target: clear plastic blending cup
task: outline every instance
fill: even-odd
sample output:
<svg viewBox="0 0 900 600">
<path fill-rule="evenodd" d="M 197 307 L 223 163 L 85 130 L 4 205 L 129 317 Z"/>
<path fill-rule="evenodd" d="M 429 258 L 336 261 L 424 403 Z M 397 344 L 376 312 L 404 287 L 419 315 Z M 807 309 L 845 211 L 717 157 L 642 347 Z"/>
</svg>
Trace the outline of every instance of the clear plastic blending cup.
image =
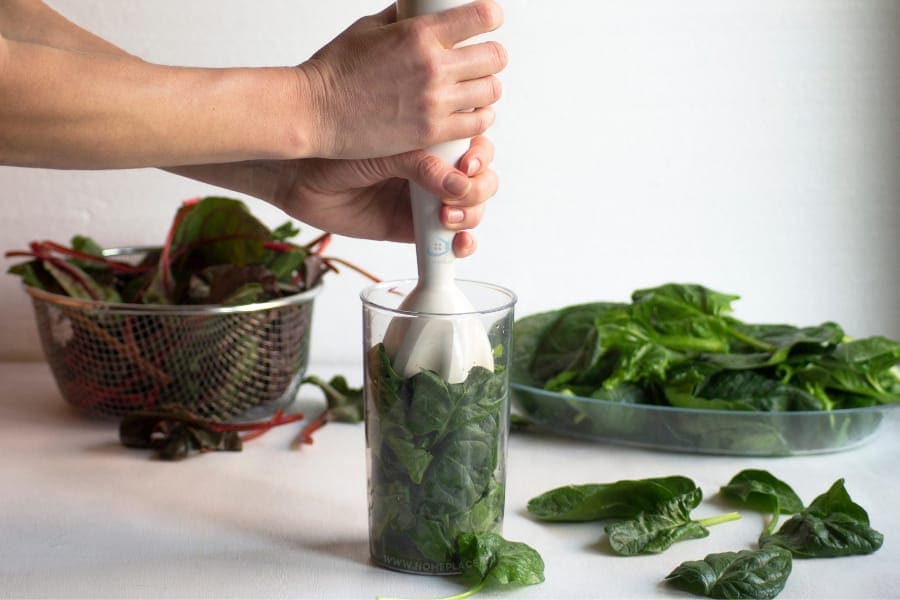
<svg viewBox="0 0 900 600">
<path fill-rule="evenodd" d="M 503 287 L 477 282 L 457 281 L 458 286 L 475 308 L 474 312 L 450 315 L 416 313 L 398 310 L 399 305 L 416 284 L 416 279 L 381 283 L 362 291 L 364 323 L 364 357 L 370 553 L 374 562 L 390 569 L 422 574 L 452 574 L 460 571 L 455 548 L 457 535 L 466 532 L 500 532 L 504 510 L 506 450 L 509 418 L 508 381 L 515 294 Z M 396 372 L 384 341 L 389 326 L 396 327 L 404 320 L 441 318 L 479 321 L 493 348 L 493 370 L 478 365 L 468 371 L 464 382 L 449 383 L 434 371 L 424 370 L 406 377 Z"/>
</svg>

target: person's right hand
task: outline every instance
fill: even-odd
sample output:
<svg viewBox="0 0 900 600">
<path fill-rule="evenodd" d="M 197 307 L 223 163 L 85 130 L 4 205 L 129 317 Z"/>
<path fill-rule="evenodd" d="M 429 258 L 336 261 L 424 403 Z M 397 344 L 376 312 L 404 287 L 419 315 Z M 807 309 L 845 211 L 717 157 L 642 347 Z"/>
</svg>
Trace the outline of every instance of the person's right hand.
<svg viewBox="0 0 900 600">
<path fill-rule="evenodd" d="M 396 8 L 392 6 L 377 14 L 360 19 L 298 68 L 299 81 L 314 100 L 315 111 L 312 135 L 313 155 L 325 158 L 366 158 L 398 154 L 450 140 L 470 138 L 482 133 L 492 124 L 494 117 L 491 105 L 501 97 L 501 87 L 495 75 L 505 67 L 507 59 L 503 46 L 496 42 L 486 42 L 454 48 L 455 44 L 500 27 L 503 17 L 500 7 L 491 0 L 479 0 L 470 4 L 442 12 L 396 21 Z"/>
</svg>

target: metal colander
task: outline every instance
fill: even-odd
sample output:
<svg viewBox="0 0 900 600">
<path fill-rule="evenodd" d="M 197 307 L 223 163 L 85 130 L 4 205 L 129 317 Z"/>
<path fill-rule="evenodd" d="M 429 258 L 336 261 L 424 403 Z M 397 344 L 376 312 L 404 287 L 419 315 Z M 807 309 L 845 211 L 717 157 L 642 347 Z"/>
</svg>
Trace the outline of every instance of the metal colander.
<svg viewBox="0 0 900 600">
<path fill-rule="evenodd" d="M 220 421 L 258 418 L 291 403 L 303 377 L 308 361 L 313 301 L 321 288 L 320 284 L 311 290 L 267 302 L 236 306 L 200 305 L 140 305 L 81 300 L 25 286 L 33 302 L 43 350 L 65 401 L 91 415 L 116 418 L 134 411 L 179 405 L 202 417 Z M 140 256 L 146 248 L 110 249 L 106 254 L 118 256 Z"/>
</svg>

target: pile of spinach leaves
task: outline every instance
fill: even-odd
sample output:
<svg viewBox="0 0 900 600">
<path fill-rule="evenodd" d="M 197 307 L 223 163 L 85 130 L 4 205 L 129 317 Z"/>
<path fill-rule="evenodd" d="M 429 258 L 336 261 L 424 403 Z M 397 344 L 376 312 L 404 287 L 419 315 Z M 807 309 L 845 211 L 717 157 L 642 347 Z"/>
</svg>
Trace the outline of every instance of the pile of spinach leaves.
<svg viewBox="0 0 900 600">
<path fill-rule="evenodd" d="M 745 508 L 772 513 L 772 519 L 759 537 L 757 549 L 709 554 L 702 560 L 684 562 L 671 572 L 664 581 L 693 594 L 717 598 L 774 598 L 784 587 L 793 567 L 793 559 L 825 558 L 870 554 L 878 550 L 883 542 L 883 534 L 871 528 L 867 512 L 852 500 L 845 488 L 843 479 L 839 479 L 824 493 L 818 496 L 806 508 L 791 486 L 764 470 L 748 469 L 736 474 L 729 483 L 720 489 L 720 493 Z M 796 513 L 774 534 L 779 515 Z"/>
<path fill-rule="evenodd" d="M 559 393 L 561 397 L 516 394 L 527 414 L 540 422 L 585 435 L 609 435 L 640 441 L 651 424 L 634 405 L 655 405 L 712 411 L 741 411 L 764 415 L 789 411 L 821 411 L 900 403 L 900 343 L 880 336 L 849 340 L 840 326 L 832 322 L 806 327 L 778 324 L 754 324 L 741 321 L 730 315 L 735 297 L 694 284 L 670 284 L 634 292 L 630 303 L 599 302 L 575 305 L 519 319 L 515 325 L 515 341 L 511 377 L 514 383 Z M 666 431 L 652 432 L 659 443 L 702 446 L 751 454 L 782 454 L 795 445 L 817 449 L 832 435 L 834 448 L 862 434 L 853 428 L 869 430 L 878 423 L 821 421 L 822 431 L 801 431 L 809 440 L 793 438 L 789 445 L 779 430 L 763 419 L 747 419 L 739 425 L 724 417 L 720 423 L 700 422 L 695 413 Z M 617 412 L 606 405 L 595 407 L 576 398 L 607 400 L 622 406 Z"/>
<path fill-rule="evenodd" d="M 794 558 L 821 558 L 871 554 L 881 547 L 884 536 L 871 527 L 867 512 L 850 498 L 841 478 L 806 507 L 790 486 L 767 471 L 747 468 L 735 475 L 720 491 L 721 496 L 743 508 L 772 514 L 772 518 L 759 537 L 756 548 L 710 554 L 703 559 L 681 563 L 664 579 L 667 583 L 693 594 L 715 598 L 774 598 L 782 591 L 792 570 Z M 690 511 L 700 503 L 703 493 L 690 478 L 676 475 L 648 479 L 568 485 L 552 489 L 532 498 L 527 504 L 528 512 L 541 521 L 554 522 L 610 521 L 605 528 L 613 552 L 622 556 L 663 552 L 676 541 L 707 537 L 707 526 L 738 518 L 737 512 L 698 520 L 691 519 Z M 777 520 L 783 513 L 794 515 L 776 531 Z"/>
<path fill-rule="evenodd" d="M 494 371 L 475 366 L 462 383 L 448 383 L 433 371 L 425 370 L 405 379 L 395 371 L 383 344 L 370 348 L 366 372 L 367 442 L 370 454 L 370 534 L 371 554 L 376 561 L 393 569 L 416 572 L 451 573 L 462 571 L 456 540 L 464 533 L 497 533 L 503 513 L 505 493 L 502 476 L 508 404 L 507 377 L 499 360 Z"/>
</svg>

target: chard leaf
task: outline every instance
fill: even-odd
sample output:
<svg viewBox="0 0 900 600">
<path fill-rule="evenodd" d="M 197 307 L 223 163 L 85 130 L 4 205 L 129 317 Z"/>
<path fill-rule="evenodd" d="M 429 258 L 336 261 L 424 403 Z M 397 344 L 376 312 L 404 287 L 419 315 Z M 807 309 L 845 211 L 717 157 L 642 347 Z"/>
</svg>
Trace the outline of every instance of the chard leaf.
<svg viewBox="0 0 900 600">
<path fill-rule="evenodd" d="M 181 460 L 193 452 L 206 451 L 241 451 L 242 443 L 239 434 L 234 431 L 216 431 L 211 424 L 180 408 L 174 408 L 163 411 L 139 411 L 125 415 L 120 424 L 119 433 L 122 444 L 129 447 L 155 450 L 160 458 L 166 460 Z"/>
<path fill-rule="evenodd" d="M 769 535 L 764 533 L 759 540 L 759 547 L 780 546 L 790 550 L 794 557 L 803 558 L 833 557 L 872 553 L 879 549 L 883 542 L 883 534 L 870 527 L 868 515 L 865 510 L 851 499 L 844 486 L 844 479 L 838 479 L 829 490 L 815 499 L 807 508 L 784 523 L 777 533 Z"/>
<path fill-rule="evenodd" d="M 303 380 L 303 384 L 310 383 L 320 388 L 325 396 L 329 413 L 329 420 L 341 422 L 362 422 L 364 417 L 364 407 L 363 388 L 351 388 L 345 377 L 338 375 L 327 382 L 316 376 L 308 376 Z"/>
<path fill-rule="evenodd" d="M 278 280 L 283 280 L 302 268 L 307 258 L 308 254 L 303 248 L 297 248 L 284 252 L 272 252 L 272 257 L 266 262 L 266 266 L 274 275 Z"/>
<path fill-rule="evenodd" d="M 624 480 L 611 483 L 575 485 L 564 486 L 550 490 L 529 500 L 527 508 L 530 513 L 541 520 L 550 521 L 588 521 L 615 518 L 633 518 L 643 511 L 653 510 L 659 503 L 696 489 L 696 485 L 688 478 L 680 476 L 635 480 Z"/>
<path fill-rule="evenodd" d="M 787 550 L 777 547 L 771 547 L 763 549 L 709 554 L 701 561 L 688 561 L 681 564 L 666 577 L 665 581 L 678 588 L 696 595 L 729 599 L 752 598 L 767 599 L 774 598 L 783 590 L 792 568 L 792 555 Z"/>
<path fill-rule="evenodd" d="M 65 294 L 66 292 L 46 269 L 40 260 L 33 260 L 26 262 L 17 264 L 8 268 L 7 273 L 21 277 L 25 285 L 53 293 Z"/>
<path fill-rule="evenodd" d="M 192 303 L 203 304 L 240 305 L 278 297 L 278 284 L 275 275 L 262 265 L 250 265 L 242 266 L 226 264 L 208 266 L 192 276 L 187 297 Z"/>
<path fill-rule="evenodd" d="M 92 238 L 80 235 L 74 235 L 71 240 L 71 245 L 73 249 L 79 252 L 100 258 L 104 258 L 104 254 L 103 247 L 96 242 Z"/>
<path fill-rule="evenodd" d="M 207 197 L 195 203 L 182 205 L 174 219 L 154 277 L 142 299 L 146 303 L 181 304 L 187 290 L 191 273 L 190 264 L 199 262 L 207 266 L 224 265 L 244 266 L 260 262 L 265 255 L 264 242 L 271 240 L 271 234 L 266 226 L 256 219 L 242 202 L 234 199 L 218 197 Z"/>
<path fill-rule="evenodd" d="M 271 238 L 276 241 L 285 241 L 300 234 L 300 229 L 294 225 L 291 221 L 287 221 L 274 229 L 271 233 Z"/>
<path fill-rule="evenodd" d="M 113 287 L 100 284 L 88 273 L 70 261 L 61 261 L 57 264 L 51 261 L 43 261 L 43 267 L 53 278 L 60 287 L 71 297 L 89 300 L 97 300 L 120 303 L 121 299 L 118 293 Z"/>
</svg>

